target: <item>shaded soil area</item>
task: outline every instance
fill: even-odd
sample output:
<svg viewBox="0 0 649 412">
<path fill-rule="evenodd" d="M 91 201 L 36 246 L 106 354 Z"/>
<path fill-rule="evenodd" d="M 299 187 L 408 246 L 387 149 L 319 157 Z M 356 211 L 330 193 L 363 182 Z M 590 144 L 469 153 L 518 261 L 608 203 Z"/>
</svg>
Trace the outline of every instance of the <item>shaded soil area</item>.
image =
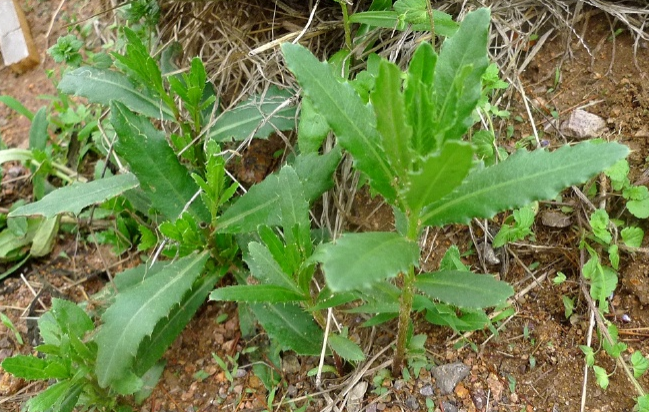
<svg viewBox="0 0 649 412">
<path fill-rule="evenodd" d="M 225 360 L 264 340 L 263 331 L 253 339 L 240 336 L 236 305 L 206 303 L 165 355 L 166 369 L 152 396 L 138 409 L 146 412 L 229 410 L 233 411 L 288 410 L 306 405 L 306 411 L 323 411 L 331 400 L 341 399 L 352 375 L 368 385 L 361 395 L 361 409 L 368 411 L 538 411 L 579 411 L 584 379 L 584 356 L 578 345 L 585 345 L 589 327 L 588 308 L 582 296 L 579 270 L 582 259 L 579 244 L 589 209 L 568 189 L 561 200 L 572 205 L 571 224 L 564 228 L 549 227 L 539 220 L 534 227 L 535 240 L 515 243 L 494 252 L 500 263 L 482 262 L 476 244 L 486 230 L 476 223 L 470 228 L 455 226 L 425 233 L 421 267 L 434 270 L 446 249 L 455 243 L 466 256 L 463 260 L 477 272 L 497 273 L 516 288 L 515 315 L 496 324 L 497 333 L 487 330 L 460 337 L 445 329 L 429 325 L 423 318 L 416 320 L 416 333 L 426 333 L 429 360 L 438 365 L 460 362 L 468 367 L 469 374 L 449 393 L 442 394 L 428 368 L 409 379 L 376 379 L 389 364 L 393 350 L 382 351 L 395 340 L 396 322 L 369 329 L 357 326 L 365 319 L 342 313 L 340 319 L 368 350 L 368 361 L 341 378 L 327 373 L 321 389 L 307 373 L 317 365 L 318 359 L 283 354 L 283 364 L 276 367 L 283 379 L 269 406 L 269 393 L 251 370 L 250 360 L 244 355 L 237 360 L 238 371 L 230 376 L 217 365 L 213 353 Z M 636 67 L 649 68 L 649 51 L 643 42 L 634 55 L 633 40 L 626 30 L 612 39 L 607 16 L 595 12 L 578 31 L 585 33 L 586 48 L 575 38 L 570 44 L 574 57 L 564 60 L 566 39 L 561 36 L 547 43 L 521 76 L 526 93 L 533 103 L 533 120 L 550 148 L 575 141 L 546 125 L 554 112 L 565 121 L 578 106 L 603 118 L 607 126 L 603 138 L 622 142 L 631 148 L 631 182 L 647 184 L 647 158 L 649 154 L 649 81 Z M 0 358 L 31 351 L 33 319 L 47 308 L 52 296 L 85 301 L 108 281 L 109 275 L 132 265 L 138 256 L 114 256 L 109 248 L 100 249 L 71 235 L 62 235 L 51 257 L 32 261 L 19 271 L 24 277 L 13 276 L 0 283 L 0 310 L 8 316 L 28 342 L 21 347 L 7 328 L 0 324 Z M 619 328 L 621 340 L 633 351 L 649 354 L 649 254 L 622 254 L 619 273 L 620 285 L 611 300 L 610 320 Z M 617 369 L 611 376 L 609 389 L 599 389 L 590 371 L 586 385 L 585 410 L 596 412 L 631 411 L 636 395 L 623 373 Z M 36 95 L 55 92 L 42 67 L 18 77 L 5 68 L 0 70 L 0 93 L 16 96 L 33 111 L 43 104 L 35 99 Z M 392 228 L 392 212 L 380 201 L 361 190 L 348 217 L 350 230 L 383 230 Z M 235 173 L 254 183 L 276 167 L 277 143 L 254 144 L 250 156 L 237 163 Z M 0 370 L 0 410 L 18 411 L 22 402 L 44 386 L 18 380 Z M 15 200 L 29 197 L 31 190 L 26 169 L 9 172 L 16 164 L 4 165 L 0 210 L 7 210 Z M 534 133 L 521 99 L 514 98 L 509 109 L 513 116 L 503 127 L 502 145 L 509 148 Z M 0 131 L 8 147 L 26 147 L 29 124 L 3 105 L 0 109 Z M 35 7 L 27 13 L 40 49 L 44 50 L 44 35 L 55 5 L 45 2 L 28 2 Z M 608 198 L 609 209 L 626 222 L 648 230 L 647 221 L 638 221 L 625 212 L 616 198 Z M 610 373 L 615 370 L 615 363 L 600 350 L 595 361 Z M 574 315 L 566 318 L 563 297 L 575 299 Z M 557 286 L 552 281 L 559 271 L 567 275 L 567 281 Z M 541 211 L 560 209 L 554 202 L 541 203 Z M 513 127 L 513 137 L 506 139 L 503 132 L 508 125 Z M 649 378 L 643 377 L 639 383 L 649 388 Z M 501 216 L 490 224 L 496 227 L 505 217 Z M 592 347 L 600 347 L 596 334 Z"/>
</svg>

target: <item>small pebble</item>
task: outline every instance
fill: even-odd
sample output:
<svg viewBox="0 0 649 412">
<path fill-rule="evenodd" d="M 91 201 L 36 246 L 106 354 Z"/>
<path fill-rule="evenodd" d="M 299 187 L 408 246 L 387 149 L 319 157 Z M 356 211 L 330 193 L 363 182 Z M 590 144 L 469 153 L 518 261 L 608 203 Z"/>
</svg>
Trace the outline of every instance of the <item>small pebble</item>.
<svg viewBox="0 0 649 412">
<path fill-rule="evenodd" d="M 432 385 L 428 384 L 429 385 L 426 385 L 420 389 L 420 393 L 421 395 L 429 397 L 434 395 L 434 389 Z"/>
<path fill-rule="evenodd" d="M 365 408 L 366 412 L 377 412 L 377 404 L 375 403 L 373 403 L 369 405 Z"/>
<path fill-rule="evenodd" d="M 406 386 L 406 382 L 402 379 L 399 379 L 395 381 L 393 385 L 395 390 L 401 390 Z"/>
<path fill-rule="evenodd" d="M 415 411 L 419 409 L 419 404 L 416 397 L 415 396 L 411 396 L 406 399 L 405 404 L 408 409 Z"/>
<path fill-rule="evenodd" d="M 234 378 L 242 378 L 246 376 L 247 374 L 246 370 L 244 369 L 238 368 L 233 375 Z"/>
<path fill-rule="evenodd" d="M 458 412 L 458 408 L 457 407 L 453 402 L 445 401 L 442 404 L 444 412 Z"/>
</svg>

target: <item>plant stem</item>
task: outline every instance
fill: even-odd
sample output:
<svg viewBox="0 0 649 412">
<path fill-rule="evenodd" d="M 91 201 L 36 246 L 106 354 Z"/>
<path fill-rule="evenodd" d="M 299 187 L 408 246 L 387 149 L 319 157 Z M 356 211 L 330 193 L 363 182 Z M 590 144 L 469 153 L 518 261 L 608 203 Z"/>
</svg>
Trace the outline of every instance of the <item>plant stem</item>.
<svg viewBox="0 0 649 412">
<path fill-rule="evenodd" d="M 431 29 L 430 28 L 431 38 L 431 43 L 434 48 L 435 42 L 435 30 L 434 19 L 433 10 L 431 2 L 433 0 L 427 0 L 426 2 L 427 6 L 427 10 L 430 21 Z"/>
<path fill-rule="evenodd" d="M 408 271 L 401 274 L 403 284 L 401 292 L 396 352 L 393 360 L 392 371 L 393 376 L 400 376 L 406 354 L 407 338 L 411 320 L 410 316 L 411 314 L 414 297 L 414 287 L 415 277 L 414 266 L 411 266 Z M 408 224 L 407 239 L 416 243 L 418 237 L 419 229 L 419 224 L 418 220 L 419 212 L 415 213 L 411 212 Z"/>
<path fill-rule="evenodd" d="M 392 365 L 392 372 L 393 376 L 400 376 L 405 357 L 408 331 L 411 321 L 410 317 L 414 296 L 414 267 L 411 267 L 407 273 L 402 273 L 403 280 L 404 284 L 402 288 L 398 326 L 398 330 L 396 350 Z"/>
<path fill-rule="evenodd" d="M 342 10 L 343 16 L 343 21 L 345 36 L 345 45 L 350 52 L 352 49 L 351 32 L 350 28 L 348 12 L 347 3 L 343 0 L 337 0 L 340 4 Z"/>
</svg>

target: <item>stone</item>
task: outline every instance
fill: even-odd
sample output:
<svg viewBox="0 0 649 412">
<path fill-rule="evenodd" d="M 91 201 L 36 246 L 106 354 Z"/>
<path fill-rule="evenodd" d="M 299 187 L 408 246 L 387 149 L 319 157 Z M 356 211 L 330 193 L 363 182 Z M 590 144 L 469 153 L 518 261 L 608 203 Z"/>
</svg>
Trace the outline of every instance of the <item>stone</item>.
<svg viewBox="0 0 649 412">
<path fill-rule="evenodd" d="M 544 226 L 555 228 L 563 228 L 567 227 L 571 225 L 571 220 L 570 216 L 568 216 L 558 211 L 554 210 L 550 210 L 546 209 L 541 212 L 541 221 Z"/>
<path fill-rule="evenodd" d="M 466 365 L 460 362 L 438 366 L 432 369 L 432 374 L 435 379 L 435 383 L 443 395 L 452 393 L 456 385 L 469 374 L 470 368 Z"/>
<path fill-rule="evenodd" d="M 419 402 L 418 402 L 416 397 L 414 396 L 409 396 L 405 401 L 405 405 L 409 410 L 416 411 L 419 409 Z"/>
<path fill-rule="evenodd" d="M 560 124 L 560 132 L 566 136 L 579 139 L 585 139 L 599 137 L 607 130 L 607 124 L 604 119 L 596 115 L 581 109 L 577 109 L 571 113 L 569 119 Z"/>
<path fill-rule="evenodd" d="M 442 403 L 444 412 L 458 412 L 458 409 L 455 403 L 449 401 L 445 401 L 443 402 Z"/>
<path fill-rule="evenodd" d="M 434 395 L 434 390 L 433 386 L 429 384 L 430 385 L 426 385 L 419 390 L 420 394 L 424 396 L 429 397 Z"/>
</svg>

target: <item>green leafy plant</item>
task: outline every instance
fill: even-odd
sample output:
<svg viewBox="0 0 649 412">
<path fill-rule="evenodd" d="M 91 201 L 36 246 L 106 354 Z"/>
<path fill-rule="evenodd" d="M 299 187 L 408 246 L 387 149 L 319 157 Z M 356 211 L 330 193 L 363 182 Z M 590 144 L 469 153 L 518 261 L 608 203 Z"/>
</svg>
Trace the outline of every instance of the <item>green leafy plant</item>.
<svg viewBox="0 0 649 412">
<path fill-rule="evenodd" d="M 110 143 L 106 160 L 131 172 L 114 175 L 105 167 L 105 177 L 58 188 L 32 204 L 18 205 L 10 211 L 7 222 L 14 238 L 21 233 L 24 244 L 0 242 L 7 249 L 23 248 L 32 241 L 42 220 L 58 220 L 64 215 L 78 216 L 90 206 L 108 202 L 113 209 L 127 205 L 130 219 L 117 222 L 120 235 L 130 242 L 139 236 L 143 250 L 157 246 L 156 258 L 117 275 L 104 292 L 107 306 L 101 309 L 101 324 L 87 341 L 94 349 L 86 356 L 83 383 L 96 388 L 107 409 L 113 408 L 115 395 L 144 394 L 155 374 L 161 370 L 158 360 L 192 317 L 219 279 L 228 271 L 236 272 L 241 266 L 240 251 L 233 232 L 216 232 L 223 217 L 232 223 L 245 221 L 260 210 L 254 205 L 228 209 L 229 215 L 223 215 L 238 188 L 227 176 L 224 154 L 219 142 L 265 136 L 276 127 L 280 130 L 290 128 L 283 116 L 295 116 L 295 110 L 284 97 L 286 92 L 271 90 L 262 111 L 254 116 L 242 111 L 260 102 L 250 100 L 237 108 L 241 113 L 214 119 L 218 112 L 216 98 L 201 61 L 195 58 L 184 75 L 165 75 L 161 64 L 153 58 L 141 38 L 135 31 L 123 29 L 123 37 L 127 42 L 124 54 L 113 53 L 115 68 L 89 66 L 65 72 L 58 86 L 63 93 L 79 95 L 110 108 L 110 115 L 102 127 Z M 288 167 L 280 177 L 297 178 L 297 186 L 310 181 L 304 199 L 313 200 L 331 185 L 331 176 L 340 158 L 337 152 L 330 156 L 297 157 L 294 170 Z M 30 161 L 35 154 L 11 149 L 0 153 L 0 160 Z M 71 410 L 75 404 L 85 405 L 85 398 L 67 398 L 47 406 L 59 411 Z M 170 122 L 171 135 L 156 128 L 148 117 Z M 279 209 L 276 201 L 264 212 L 275 217 Z M 175 258 L 171 263 L 155 261 L 160 254 Z M 19 373 L 23 363 L 18 363 L 12 372 Z M 38 403 L 31 406 L 32 410 L 43 410 Z M 239 127 L 243 116 L 246 121 L 245 127 Z M 287 183 L 296 188 L 296 180 L 291 180 Z M 83 333 L 75 333 L 79 339 L 85 339 Z M 276 188 L 274 194 L 279 196 L 281 189 Z M 56 377 L 43 375 L 36 378 Z"/>
<path fill-rule="evenodd" d="M 119 405 L 115 392 L 100 387 L 92 377 L 98 346 L 87 337 L 95 330 L 93 322 L 83 310 L 74 304 L 60 299 L 53 299 L 51 310 L 39 318 L 38 323 L 43 343 L 35 348 L 41 353 L 42 357 L 20 355 L 5 359 L 2 363 L 3 370 L 28 380 L 53 380 L 57 382 L 27 402 L 27 409 L 31 412 L 42 412 L 51 410 L 72 411 L 76 405 L 86 410 L 93 408 L 98 411 L 131 410 L 128 406 Z"/>
<path fill-rule="evenodd" d="M 627 155 L 629 149 L 616 143 L 598 144 L 588 142 L 575 146 L 562 148 L 552 153 L 542 150 L 532 152 L 520 151 L 504 161 L 489 167 L 474 163 L 474 148 L 460 140 L 473 124 L 473 113 L 481 96 L 483 75 L 488 66 L 486 51 L 489 11 L 482 9 L 467 15 L 456 33 L 444 42 L 438 55 L 429 43 L 423 43 L 417 48 L 406 74 L 387 60 L 380 60 L 368 106 L 350 83 L 338 77 L 327 63 L 321 63 L 302 46 L 286 44 L 282 47 L 288 66 L 302 87 L 305 96 L 334 132 L 340 145 L 353 156 L 356 168 L 368 178 L 371 188 L 394 207 L 398 233 L 372 233 L 344 234 L 333 242 L 318 247 L 313 259 L 321 263 L 328 286 L 334 294 L 361 291 L 366 295 L 378 292 L 389 279 L 398 278 L 397 292 L 389 303 L 393 306 L 376 312 L 398 312 L 399 326 L 393 373 L 400 373 L 405 354 L 413 304 L 417 295 L 417 309 L 434 310 L 441 304 L 477 311 L 504 303 L 512 293 L 512 287 L 487 275 L 451 270 L 420 274 L 415 271 L 420 253 L 417 240 L 424 227 L 467 222 L 472 218 L 489 218 L 500 211 L 523 206 L 537 199 L 552 198 L 564 187 L 581 182 Z"/>
</svg>

